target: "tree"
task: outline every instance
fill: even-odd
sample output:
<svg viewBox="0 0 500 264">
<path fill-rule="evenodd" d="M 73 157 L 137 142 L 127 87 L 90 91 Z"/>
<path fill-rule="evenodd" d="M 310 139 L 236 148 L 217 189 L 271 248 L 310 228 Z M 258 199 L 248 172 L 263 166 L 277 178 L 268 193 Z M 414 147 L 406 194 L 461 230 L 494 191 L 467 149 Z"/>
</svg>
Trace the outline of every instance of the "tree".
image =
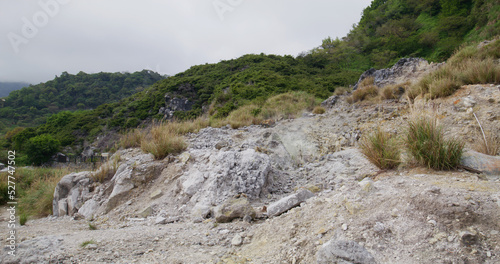
<svg viewBox="0 0 500 264">
<path fill-rule="evenodd" d="M 51 135 L 47 134 L 44 134 L 28 139 L 27 149 L 28 157 L 29 162 L 33 163 L 34 165 L 39 166 L 50 161 L 51 157 L 58 152 L 60 146 L 60 142 L 56 139 L 54 139 Z"/>
</svg>

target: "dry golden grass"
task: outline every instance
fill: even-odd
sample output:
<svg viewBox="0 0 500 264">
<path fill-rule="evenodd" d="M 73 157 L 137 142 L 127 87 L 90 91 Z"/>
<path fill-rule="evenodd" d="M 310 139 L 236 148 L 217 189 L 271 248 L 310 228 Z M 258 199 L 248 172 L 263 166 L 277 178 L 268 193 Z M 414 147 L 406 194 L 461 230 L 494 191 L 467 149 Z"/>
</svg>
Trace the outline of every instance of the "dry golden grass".
<svg viewBox="0 0 500 264">
<path fill-rule="evenodd" d="M 260 109 L 258 106 L 252 104 L 250 105 L 243 106 L 232 112 L 229 115 L 226 119 L 227 123 L 234 129 L 238 129 L 238 128 L 247 126 L 252 125 L 260 124 L 262 122 L 262 118 L 258 116 Z"/>
<path fill-rule="evenodd" d="M 120 141 L 120 146 L 126 149 L 129 148 L 140 147 L 142 141 L 145 136 L 145 132 L 142 130 L 137 128 L 127 132 L 127 133 L 121 136 Z"/>
<path fill-rule="evenodd" d="M 407 94 L 410 99 L 413 99 L 420 95 L 427 96 L 433 99 L 448 96 L 452 94 L 463 85 L 474 84 L 500 83 L 500 63 L 498 59 L 500 58 L 500 38 L 479 49 L 476 44 L 471 46 L 463 47 L 454 54 L 447 62 L 447 63 L 438 70 L 428 75 L 423 78 L 409 89 Z"/>
<path fill-rule="evenodd" d="M 410 86 L 412 84 L 408 81 L 406 81 L 408 82 L 391 85 L 384 86 L 383 88 L 379 89 L 379 95 L 382 99 L 386 100 L 393 99 L 399 99 L 405 92 Z"/>
<path fill-rule="evenodd" d="M 327 111 L 326 110 L 325 108 L 320 106 L 316 106 L 313 110 L 312 113 L 315 114 L 323 114 Z"/>
<path fill-rule="evenodd" d="M 334 92 L 333 95 L 338 95 L 336 96 L 344 95 L 352 91 L 352 89 L 347 87 L 336 87 Z"/>
<path fill-rule="evenodd" d="M 154 155 L 156 159 L 160 160 L 166 157 L 170 154 L 176 154 L 181 152 L 186 149 L 187 145 L 185 142 L 183 137 L 175 131 L 179 128 L 175 125 L 168 125 L 171 123 L 157 123 L 152 126 L 149 134 L 142 140 L 141 145 L 141 149 L 146 152 L 150 153 Z"/>
<path fill-rule="evenodd" d="M 486 142 L 482 136 L 483 135 L 478 135 L 481 139 L 482 140 L 476 141 L 476 143 L 473 147 L 473 149 L 479 152 L 489 155 L 496 156 L 496 155 L 500 154 L 500 139 L 498 136 L 487 131 L 486 133 L 485 131 Z"/>
<path fill-rule="evenodd" d="M 379 91 L 378 87 L 374 84 L 374 77 L 368 77 L 364 79 L 363 79 L 356 90 L 353 92 L 351 96 L 346 99 L 348 103 L 353 103 L 370 99 L 372 99 L 378 96 Z"/>
<path fill-rule="evenodd" d="M 98 182 L 102 183 L 109 178 L 114 176 L 118 168 L 118 164 L 121 158 L 120 155 L 116 154 L 112 159 L 105 163 L 96 171 L 91 174 L 91 178 L 92 178 L 94 182 Z"/>
</svg>

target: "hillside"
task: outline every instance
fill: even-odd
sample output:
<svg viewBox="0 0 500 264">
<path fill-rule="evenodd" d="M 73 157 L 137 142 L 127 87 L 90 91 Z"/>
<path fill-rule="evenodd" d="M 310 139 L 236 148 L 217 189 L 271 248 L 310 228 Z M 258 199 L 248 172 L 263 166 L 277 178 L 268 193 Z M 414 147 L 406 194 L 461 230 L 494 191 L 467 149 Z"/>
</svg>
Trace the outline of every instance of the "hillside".
<svg viewBox="0 0 500 264">
<path fill-rule="evenodd" d="M 29 83 L 19 82 L 0 82 L 0 98 L 2 97 L 6 97 L 13 91 L 18 90 L 22 88 L 30 85 Z"/>
<path fill-rule="evenodd" d="M 75 152 L 83 150 L 83 145 L 91 143 L 99 135 L 103 136 L 131 128 L 150 124 L 152 120 L 174 119 L 185 120 L 205 115 L 211 120 L 223 119 L 236 109 L 249 104 L 254 106 L 254 114 L 258 113 L 268 97 L 291 91 L 304 91 L 321 99 L 327 98 L 338 88 L 352 86 L 365 70 L 390 66 L 403 57 L 423 57 L 432 62 L 442 62 L 450 56 L 456 48 L 466 43 L 488 39 L 499 34 L 499 22 L 500 6 L 495 0 L 440 0 L 417 1 L 409 0 L 377 0 L 364 10 L 360 22 L 342 39 L 325 38 L 320 46 L 295 57 L 259 54 L 251 54 L 218 63 L 194 66 L 186 71 L 156 83 L 138 93 L 114 103 L 107 103 L 96 107 L 97 103 L 80 102 L 81 98 L 72 98 L 71 93 L 62 95 L 63 101 L 60 106 L 47 106 L 44 111 L 78 106 L 89 109 L 91 104 L 95 109 L 55 116 L 45 124 L 26 131 L 14 141 L 5 141 L 5 146 L 14 144 L 22 151 L 22 145 L 32 137 L 48 134 L 61 139 L 62 146 L 71 146 Z M 32 102 L 28 96 L 24 105 L 18 98 L 16 106 L 25 110 L 17 117 L 30 118 L 31 112 L 40 113 L 40 108 L 28 106 Z M 14 117 L 15 113 L 5 108 L 3 115 Z M 112 142 L 104 147 L 103 151 L 112 146 Z"/>
<path fill-rule="evenodd" d="M 44 123 L 47 117 L 61 111 L 71 111 L 88 109 L 92 109 L 105 103 L 115 102 L 141 91 L 152 84 L 160 80 L 164 79 L 164 77 L 152 71 L 144 70 L 140 72 L 130 73 L 103 73 L 89 74 L 82 72 L 75 75 L 64 72 L 59 76 L 56 76 L 53 80 L 35 85 L 31 85 L 10 93 L 5 99 L 0 112 L 0 129 L 4 130 L 9 127 L 18 126 L 31 127 Z"/>
</svg>

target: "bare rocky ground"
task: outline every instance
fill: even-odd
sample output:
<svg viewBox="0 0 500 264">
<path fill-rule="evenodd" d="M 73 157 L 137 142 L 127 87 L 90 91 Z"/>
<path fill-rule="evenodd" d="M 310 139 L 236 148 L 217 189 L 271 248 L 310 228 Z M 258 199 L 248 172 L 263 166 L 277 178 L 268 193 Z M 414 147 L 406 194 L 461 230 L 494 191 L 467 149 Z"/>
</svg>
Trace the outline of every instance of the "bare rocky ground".
<svg viewBox="0 0 500 264">
<path fill-rule="evenodd" d="M 128 177 L 116 175 L 105 184 L 92 186 L 82 197 L 96 205 L 88 217 L 82 216 L 55 216 L 29 221 L 18 229 L 19 246 L 17 258 L 8 257 L 4 249 L 1 263 L 500 263 L 500 181 L 498 176 L 459 171 L 442 172 L 406 165 L 391 171 L 380 171 L 366 160 L 356 148 L 358 139 L 378 127 L 401 136 L 411 113 L 429 111 L 437 115 L 448 136 L 461 137 L 470 148 L 481 138 L 474 112 L 486 129 L 500 135 L 500 87 L 493 85 L 466 85 L 452 96 L 428 102 L 419 99 L 410 104 L 407 100 L 347 104 L 342 96 L 324 115 L 305 114 L 298 119 L 278 121 L 274 127 L 253 126 L 235 130 L 227 128 L 209 128 L 188 136 L 190 147 L 181 155 L 154 162 L 137 150 L 121 151 L 119 172 Z M 217 213 L 221 205 L 235 198 L 249 200 L 256 213 L 250 217 L 246 213 L 227 223 L 216 222 Z M 282 198 L 305 188 L 315 195 L 279 216 L 268 217 L 265 211 Z M 6 225 L 1 225 L 0 232 L 6 236 L 8 231 Z M 339 241 L 342 246 L 325 249 Z M 2 207 L 2 217 L 7 218 L 6 210 Z M 98 229 L 90 231 L 89 222 Z M 81 246 L 86 241 L 93 241 L 89 245 Z M 83 208 L 82 204 L 75 203 L 77 208 Z"/>
</svg>

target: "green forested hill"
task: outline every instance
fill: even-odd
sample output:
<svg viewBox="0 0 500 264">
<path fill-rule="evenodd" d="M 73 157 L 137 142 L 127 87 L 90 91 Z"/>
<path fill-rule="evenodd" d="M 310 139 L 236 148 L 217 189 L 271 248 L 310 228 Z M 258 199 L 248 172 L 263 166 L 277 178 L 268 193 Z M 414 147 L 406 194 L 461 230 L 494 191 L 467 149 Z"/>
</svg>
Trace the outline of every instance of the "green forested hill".
<svg viewBox="0 0 500 264">
<path fill-rule="evenodd" d="M 151 71 L 144 70 L 140 72 L 130 73 L 107 73 L 87 74 L 83 72 L 73 75 L 64 72 L 53 80 L 36 85 L 32 85 L 10 93 L 4 100 L 2 107 L 0 109 L 0 124 L 2 131 L 5 127 L 18 126 L 31 126 L 41 124 L 49 115 L 65 110 L 90 109 L 106 103 L 118 101 L 142 90 L 165 77 Z"/>
<path fill-rule="evenodd" d="M 500 2 L 496 0 L 375 0 L 364 11 L 360 21 L 347 36 L 340 40 L 325 39 L 320 47 L 312 51 L 312 56 L 316 60 L 327 64 L 336 62 L 381 68 L 389 66 L 402 57 L 422 57 L 435 62 L 445 60 L 461 45 L 465 42 L 491 39 L 500 34 Z"/>
<path fill-rule="evenodd" d="M 21 120 L 32 112 L 51 113 L 52 109 L 60 110 L 80 105 L 81 109 L 91 108 L 95 109 L 72 112 L 64 111 L 50 117 L 45 124 L 34 128 L 16 130 L 7 135 L 4 145 L 16 146 L 21 152 L 30 138 L 47 134 L 59 140 L 62 146 L 79 144 L 85 139 L 89 140 L 105 131 L 116 131 L 135 127 L 144 122 L 164 118 L 158 111 L 165 106 L 165 94 L 187 98 L 194 103 L 193 109 L 187 112 L 176 111 L 174 116 L 179 119 L 192 118 L 206 113 L 212 118 L 224 117 L 240 106 L 251 103 L 255 105 L 261 104 L 270 96 L 290 91 L 305 91 L 319 98 L 326 98 L 338 87 L 354 84 L 362 72 L 372 67 L 379 68 L 390 66 L 402 57 L 422 57 L 435 62 L 444 61 L 459 47 L 465 43 L 494 38 L 500 34 L 500 3 L 496 0 L 375 0 L 363 12 L 360 22 L 342 39 L 325 38 L 319 46 L 296 57 L 259 54 L 251 54 L 218 63 L 194 66 L 184 72 L 157 82 L 145 89 L 128 97 L 119 85 L 106 89 L 115 91 L 111 95 L 124 98 L 117 102 L 97 105 L 109 101 L 86 100 L 72 91 L 88 91 L 78 86 L 73 86 L 64 93 L 53 93 L 60 101 L 45 99 L 46 93 L 31 96 L 20 91 L 8 101 L 8 106 L 0 111 L 0 115 L 9 118 L 16 114 Z M 96 93 L 100 92 L 99 87 L 108 86 L 112 78 L 100 79 L 92 89 Z M 51 86 L 56 87 L 62 76 L 57 78 Z M 21 107 L 23 112 L 11 112 Z"/>
</svg>

